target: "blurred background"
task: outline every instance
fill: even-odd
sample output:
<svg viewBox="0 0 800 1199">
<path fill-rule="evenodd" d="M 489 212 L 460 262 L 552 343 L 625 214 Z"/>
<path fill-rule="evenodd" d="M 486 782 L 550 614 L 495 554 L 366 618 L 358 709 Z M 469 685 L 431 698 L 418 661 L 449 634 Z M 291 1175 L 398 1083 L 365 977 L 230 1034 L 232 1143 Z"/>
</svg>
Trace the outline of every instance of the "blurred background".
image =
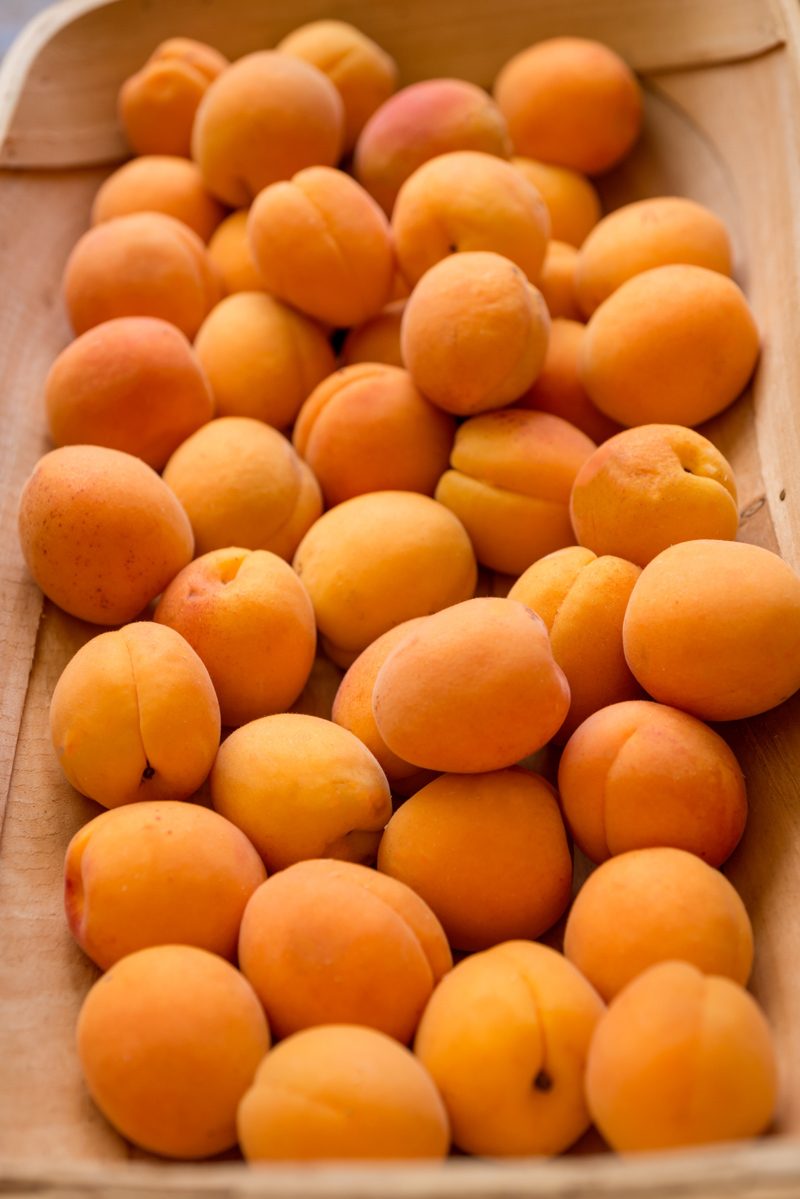
<svg viewBox="0 0 800 1199">
<path fill-rule="evenodd" d="M 43 9 L 52 6 L 54 0 L 0 0 L 0 55 L 4 54 L 20 29 L 27 21 Z"/>
</svg>

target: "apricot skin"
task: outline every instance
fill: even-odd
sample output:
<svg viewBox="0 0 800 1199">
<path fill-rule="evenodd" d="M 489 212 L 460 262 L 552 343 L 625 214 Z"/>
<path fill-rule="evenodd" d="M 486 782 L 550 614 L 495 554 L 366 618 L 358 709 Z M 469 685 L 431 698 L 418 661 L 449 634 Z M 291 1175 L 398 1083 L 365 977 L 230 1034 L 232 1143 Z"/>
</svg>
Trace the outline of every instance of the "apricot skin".
<svg viewBox="0 0 800 1199">
<path fill-rule="evenodd" d="M 401 322 L 406 299 L 392 300 L 375 316 L 350 330 L 347 335 L 342 346 L 341 359 L 343 366 L 349 366 L 358 363 L 380 363 L 403 368 L 403 362 L 400 341 Z"/>
<path fill-rule="evenodd" d="M 546 356 L 540 372 L 529 390 L 516 402 L 516 406 L 545 412 L 559 417 L 578 428 L 598 445 L 620 431 L 620 425 L 603 414 L 590 400 L 580 379 L 580 359 L 585 327 L 579 322 L 562 318 L 552 320 Z"/>
<path fill-rule="evenodd" d="M 551 221 L 551 238 L 579 248 L 602 214 L 599 196 L 590 181 L 578 172 L 522 157 L 516 157 L 511 160 L 513 165 L 537 188 L 548 209 Z"/>
<path fill-rule="evenodd" d="M 205 191 L 200 173 L 195 164 L 182 157 L 165 155 L 148 155 L 131 160 L 108 177 L 95 195 L 91 217 L 93 225 L 135 212 L 150 211 L 161 212 L 183 222 L 206 243 L 225 215 L 225 210 L 219 202 Z"/>
<path fill-rule="evenodd" d="M 264 291 L 264 283 L 253 259 L 246 233 L 249 210 L 245 208 L 232 212 L 217 226 L 208 243 L 208 253 L 219 274 L 224 292 L 229 295 L 241 292 Z"/>
</svg>

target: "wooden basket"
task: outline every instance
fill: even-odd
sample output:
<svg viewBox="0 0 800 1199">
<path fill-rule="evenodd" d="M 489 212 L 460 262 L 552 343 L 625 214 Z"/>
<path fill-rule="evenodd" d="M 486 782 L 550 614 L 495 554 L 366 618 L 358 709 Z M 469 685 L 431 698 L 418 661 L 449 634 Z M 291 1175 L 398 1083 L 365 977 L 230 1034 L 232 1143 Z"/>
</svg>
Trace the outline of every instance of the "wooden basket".
<svg viewBox="0 0 800 1199">
<path fill-rule="evenodd" d="M 74 1049 L 75 1015 L 96 971 L 69 939 L 62 912 L 61 863 L 69 836 L 98 809 L 66 786 L 51 752 L 46 715 L 50 691 L 69 656 L 96 630 L 66 616 L 43 600 L 25 572 L 16 538 L 16 507 L 21 485 L 46 444 L 41 385 L 53 358 L 70 338 L 58 289 L 63 262 L 87 222 L 91 197 L 112 163 L 126 153 L 114 117 L 118 86 L 165 36 L 184 34 L 209 41 L 231 56 L 272 44 L 307 19 L 333 15 L 355 22 L 397 57 L 405 82 L 438 74 L 454 74 L 488 86 L 503 61 L 523 45 L 558 32 L 594 36 L 614 47 L 643 75 L 647 90 L 647 131 L 632 160 L 603 183 L 608 203 L 652 194 L 681 193 L 710 204 L 733 229 L 740 275 L 764 332 L 764 354 L 751 393 L 707 429 L 737 469 L 742 503 L 741 537 L 777 550 L 800 569 L 800 9 L 790 0 L 68 0 L 45 12 L 22 33 L 0 69 L 0 237 L 3 289 L 0 310 L 0 476 L 4 483 L 0 529 L 0 821 L 0 1159 L 0 1194 L 26 1196 L 242 1196 L 423 1199 L 557 1197 L 797 1199 L 800 1188 L 800 989 L 800 700 L 726 730 L 746 772 L 752 808 L 744 843 L 728 868 L 754 919 L 757 947 L 753 987 L 773 1023 L 784 1078 L 775 1135 L 754 1143 L 666 1155 L 577 1155 L 554 1161 L 451 1161 L 444 1166 L 249 1169 L 235 1161 L 188 1166 L 157 1162 L 125 1144 L 98 1115 L 82 1087 Z"/>
</svg>

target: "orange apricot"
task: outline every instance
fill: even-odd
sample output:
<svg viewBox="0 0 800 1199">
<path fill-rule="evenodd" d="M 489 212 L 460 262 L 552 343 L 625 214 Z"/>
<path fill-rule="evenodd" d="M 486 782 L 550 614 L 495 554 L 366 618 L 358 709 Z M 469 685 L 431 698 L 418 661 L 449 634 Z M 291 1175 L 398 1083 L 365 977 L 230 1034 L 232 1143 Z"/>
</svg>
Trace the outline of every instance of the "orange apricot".
<svg viewBox="0 0 800 1199">
<path fill-rule="evenodd" d="M 374 1028 L 407 1044 L 437 981 L 452 967 L 452 957 L 440 924 L 423 900 L 404 884 L 359 864 L 314 858 L 294 864 L 272 876 L 253 893 L 243 917 L 239 946 L 241 968 L 265 1007 L 270 1023 L 278 1038 L 319 1024 L 348 1023 Z"/>
<path fill-rule="evenodd" d="M 745 986 L 753 962 L 753 935 L 747 912 L 736 890 L 722 874 L 691 853 L 671 847 L 654 847 L 628 851 L 606 860 L 590 875 L 577 895 L 567 919 L 564 940 L 564 953 L 608 1002 L 646 968 L 671 959 L 687 961 L 705 973 L 723 975 Z"/>
<path fill-rule="evenodd" d="M 238 725 L 288 708 L 304 689 L 314 661 L 316 640 L 313 610 L 304 586 L 284 560 L 267 551 L 229 548 L 202 555 L 181 571 L 164 591 L 155 610 L 154 619 L 180 632 L 205 664 L 218 695 L 223 725 Z"/>
<path fill-rule="evenodd" d="M 197 804 L 156 801 L 130 805 L 100 814 L 76 833 L 68 846 L 65 864 L 65 904 L 69 929 L 84 952 L 104 970 L 126 955 L 149 946 L 169 944 L 192 945 L 230 959 L 235 956 L 241 919 L 248 899 L 267 876 L 258 854 L 244 835 L 229 821 Z"/>
<path fill-rule="evenodd" d="M 81 1007 L 77 1030 L 78 1057 L 89 1093 L 104 1116 L 121 1134 L 141 1148 L 172 1158 L 193 1159 L 209 1157 L 236 1145 L 236 1110 L 270 1044 L 270 1033 L 260 1004 L 247 980 L 226 960 L 194 946 L 168 945 L 145 948 L 122 958 L 92 986 Z"/>
<path fill-rule="evenodd" d="M 171 491 L 149 466 L 131 455 L 104 447 L 80 445 L 60 447 L 41 457 L 27 481 L 20 497 L 18 521 L 20 543 L 29 571 L 46 596 L 71 615 L 96 624 L 121 624 L 136 618 L 192 558 L 194 543 L 189 517 Z"/>
<path fill-rule="evenodd" d="M 163 155 L 146 155 L 132 160 L 116 170 L 102 184 L 95 196 L 91 217 L 93 225 L 121 216 L 147 211 L 163 213 L 183 222 L 206 243 L 225 215 L 224 207 L 205 190 L 200 172 L 195 164 L 182 157 Z"/>
<path fill-rule="evenodd" d="M 334 326 L 354 326 L 377 314 L 391 297 L 394 268 L 394 257 L 388 222 L 378 206 L 362 187 L 342 171 L 321 166 L 304 169 L 287 181 L 275 183 L 263 190 L 253 202 L 247 226 L 251 251 L 267 290 L 310 316 Z"/>
<path fill-rule="evenodd" d="M 538 282 L 538 286 L 546 302 L 551 318 L 564 318 L 578 321 L 582 320 L 582 313 L 577 301 L 575 281 L 575 275 L 578 256 L 577 250 L 567 243 L 552 239 L 548 244 L 544 261 Z"/>
<path fill-rule="evenodd" d="M 518 53 L 505 64 L 495 82 L 494 99 L 506 120 L 516 154 L 589 174 L 603 173 L 616 164 L 630 151 L 639 134 L 643 117 L 641 92 L 635 76 L 625 62 L 607 46 L 592 40 L 573 37 L 558 37 L 541 41 Z"/>
<path fill-rule="evenodd" d="M 455 1145 L 469 1153 L 493 1156 L 523 1156 L 561 1153 L 589 1128 L 590 1118 L 584 1095 L 584 1073 L 592 1035 L 605 1007 L 585 978 L 561 955 L 542 944 L 513 940 L 462 960 L 437 986 L 419 1025 L 413 1050 L 436 1082 L 449 1116 Z"/>
<path fill-rule="evenodd" d="M 623 636 L 626 659 L 636 679 L 655 700 L 684 710 L 704 720 L 733 720 L 751 716 L 776 706 L 800 688 L 800 577 L 776 554 L 756 545 L 731 541 L 699 540 L 680 543 L 663 551 L 646 566 L 633 591 L 624 622 Z"/>
<path fill-rule="evenodd" d="M 742 836 L 747 818 L 747 803 L 744 778 L 733 752 L 719 735 L 694 717 L 664 705 L 634 700 L 615 704 L 593 714 L 568 740 L 559 764 L 558 782 L 564 816 L 576 843 L 587 857 L 598 863 L 627 850 L 666 846 L 693 852 L 712 866 L 719 866 L 730 856 Z"/>
<path fill-rule="evenodd" d="M 630 984 L 614 1001 L 598 1023 L 589 1052 L 585 1089 L 592 1117 L 609 1145 L 619 1152 L 668 1149 L 748 1139 L 765 1131 L 773 1116 L 777 1100 L 778 1074 L 775 1048 L 768 1023 L 753 997 L 727 978 L 704 975 L 686 962 L 666 962 L 652 967 Z"/>
<path fill-rule="evenodd" d="M 341 359 L 343 365 L 348 366 L 358 363 L 380 363 L 403 368 L 401 345 L 401 323 L 406 299 L 391 300 L 378 314 L 348 331 L 342 346 Z"/>
<path fill-rule="evenodd" d="M 576 247 L 580 246 L 602 215 L 599 195 L 590 181 L 579 172 L 527 158 L 515 157 L 511 161 L 527 180 L 536 187 L 547 206 L 551 222 L 551 238 Z"/>
<path fill-rule="evenodd" d="M 569 708 L 569 687 L 554 659 L 545 625 L 541 619 L 520 603 L 496 597 L 482 597 L 466 601 L 431 616 L 412 630 L 391 652 L 377 674 L 373 694 L 373 712 L 380 735 L 394 753 L 421 768 L 454 773 L 477 773 L 500 769 L 516 763 L 544 745 L 559 728 Z"/>
<path fill-rule="evenodd" d="M 513 262 L 491 252 L 467 252 L 447 257 L 431 268 L 417 285 L 404 310 L 401 329 L 401 346 L 404 363 L 418 387 L 428 399 L 447 411 L 464 416 L 504 406 L 519 398 L 531 385 L 543 366 L 551 322 L 542 296 Z"/>
<path fill-rule="evenodd" d="M 247 223 L 250 209 L 239 209 L 226 217 L 218 226 L 208 242 L 208 254 L 219 274 L 224 292 L 228 295 L 241 292 L 264 291 L 264 283 L 253 258 L 247 237 Z"/>
<path fill-rule="evenodd" d="M 318 651 L 308 679 L 302 692 L 290 709 L 291 712 L 319 717 L 326 720 L 331 720 L 333 703 L 344 672 L 332 662 L 322 653 Z"/>
<path fill-rule="evenodd" d="M 517 402 L 517 406 L 549 413 L 565 420 L 579 429 L 598 444 L 620 431 L 620 426 L 602 413 L 589 399 L 580 377 L 580 358 L 585 329 L 583 325 L 576 321 L 557 318 L 552 321 L 546 356 L 540 372 L 530 389 Z"/>
</svg>

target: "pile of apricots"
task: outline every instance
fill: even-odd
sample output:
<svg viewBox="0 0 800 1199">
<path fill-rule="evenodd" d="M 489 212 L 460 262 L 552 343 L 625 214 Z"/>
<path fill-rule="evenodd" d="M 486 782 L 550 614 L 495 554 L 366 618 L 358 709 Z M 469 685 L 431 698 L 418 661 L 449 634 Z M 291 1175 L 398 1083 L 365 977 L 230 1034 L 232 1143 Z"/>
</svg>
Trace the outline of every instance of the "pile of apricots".
<svg viewBox="0 0 800 1199">
<path fill-rule="evenodd" d="M 731 748 L 706 722 L 739 720 L 776 706 L 800 687 L 800 578 L 774 553 L 737 540 L 737 485 L 729 462 L 695 427 L 729 406 L 747 385 L 759 355 L 759 330 L 732 273 L 730 235 L 716 214 L 684 197 L 645 198 L 604 216 L 593 182 L 633 149 L 644 114 L 637 78 L 613 51 L 593 41 L 561 37 L 524 48 L 501 69 L 491 95 L 473 83 L 442 77 L 400 88 L 393 58 L 350 24 L 321 20 L 231 64 L 214 48 L 180 37 L 162 44 L 120 91 L 119 118 L 135 156 L 106 179 L 64 273 L 63 294 L 75 337 L 53 364 L 44 391 L 53 449 L 39 461 L 20 497 L 20 540 L 32 577 L 55 605 L 100 630 L 70 660 L 51 696 L 51 738 L 67 781 L 103 808 L 68 845 L 64 893 L 70 933 L 100 971 L 77 1022 L 78 1055 L 91 1099 L 122 1136 L 157 1155 L 197 1160 L 239 1147 L 247 1161 L 444 1158 L 452 1148 L 478 1155 L 555 1155 L 595 1126 L 610 1147 L 624 1153 L 752 1137 L 769 1127 L 777 1100 L 776 1054 L 766 1018 L 746 988 L 754 956 L 751 923 L 738 893 L 719 869 L 740 842 L 748 815 L 744 778 Z M 573 896 L 573 844 L 597 867 Z"/>
</svg>

